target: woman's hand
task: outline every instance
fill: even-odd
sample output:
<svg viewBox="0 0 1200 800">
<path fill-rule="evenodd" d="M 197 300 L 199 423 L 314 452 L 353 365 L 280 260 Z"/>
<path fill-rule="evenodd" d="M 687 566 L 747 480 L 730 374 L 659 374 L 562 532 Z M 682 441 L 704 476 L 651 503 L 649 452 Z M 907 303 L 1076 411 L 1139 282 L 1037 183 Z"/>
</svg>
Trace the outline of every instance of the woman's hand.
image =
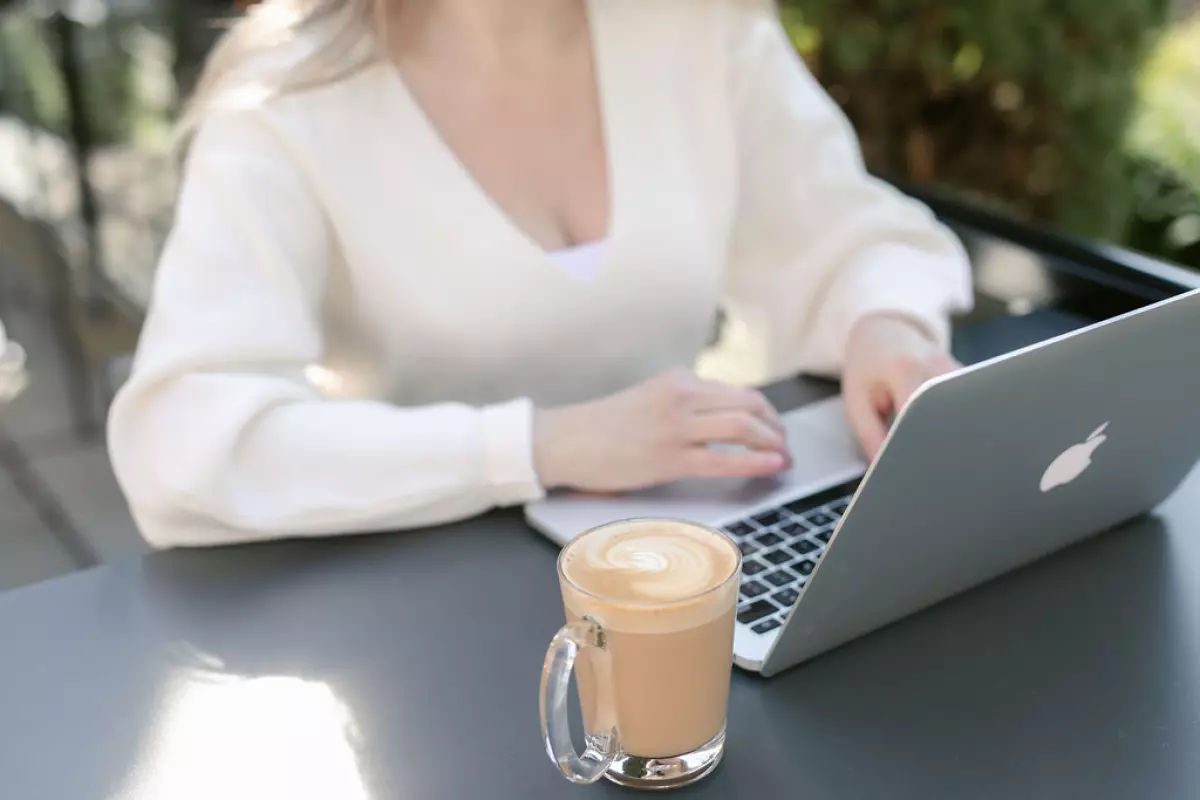
<svg viewBox="0 0 1200 800">
<path fill-rule="evenodd" d="M 960 365 L 918 325 L 905 319 L 881 314 L 866 317 L 857 323 L 850 336 L 842 381 L 842 391 L 850 423 L 869 459 L 874 459 L 882 446 L 892 419 L 923 383 L 930 379 L 957 369 Z"/>
<path fill-rule="evenodd" d="M 617 394 L 591 402 L 554 409 L 538 410 L 535 419 L 534 446 L 535 467 L 545 489 L 567 487 L 583 491 L 610 492 L 635 490 L 689 477 L 749 477 L 773 475 L 791 466 L 783 428 L 776 411 L 760 392 L 702 380 L 687 370 L 674 370 Z M 741 446 L 730 448 L 710 448 L 713 444 Z"/>
</svg>

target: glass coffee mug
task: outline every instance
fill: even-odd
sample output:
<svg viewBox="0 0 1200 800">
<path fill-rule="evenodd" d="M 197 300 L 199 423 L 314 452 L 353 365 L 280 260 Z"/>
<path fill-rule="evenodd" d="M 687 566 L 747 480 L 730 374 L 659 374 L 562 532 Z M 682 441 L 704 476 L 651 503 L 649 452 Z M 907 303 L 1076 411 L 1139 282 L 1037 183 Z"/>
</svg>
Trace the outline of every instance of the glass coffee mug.
<svg viewBox="0 0 1200 800">
<path fill-rule="evenodd" d="M 723 756 L 741 553 L 724 534 L 697 524 L 672 520 L 640 519 L 613 523 L 585 532 L 566 546 L 557 563 L 567 622 L 550 644 L 541 676 L 540 707 L 543 738 L 549 756 L 568 779 L 576 783 L 592 783 L 602 777 L 628 787 L 660 789 L 688 785 L 711 773 Z M 585 751 L 581 754 L 574 748 L 568 723 L 568 686 L 574 669 L 585 730 Z"/>
</svg>

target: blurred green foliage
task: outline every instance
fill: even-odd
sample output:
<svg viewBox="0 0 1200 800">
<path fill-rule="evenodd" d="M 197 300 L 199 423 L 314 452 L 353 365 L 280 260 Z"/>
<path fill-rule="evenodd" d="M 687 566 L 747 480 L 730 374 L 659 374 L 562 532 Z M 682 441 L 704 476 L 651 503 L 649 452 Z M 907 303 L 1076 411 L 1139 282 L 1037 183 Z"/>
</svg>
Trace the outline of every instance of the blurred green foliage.
<svg viewBox="0 0 1200 800">
<path fill-rule="evenodd" d="M 1167 20 L 1169 0 L 781 0 L 785 27 L 815 74 L 856 124 L 870 168 L 889 178 L 937 186 L 1015 214 L 1078 234 L 1122 242 L 1134 209 L 1125 136 L 1137 106 L 1138 70 Z"/>
<path fill-rule="evenodd" d="M 1130 133 L 1130 144 L 1134 152 L 1170 167 L 1192 186 L 1200 189 L 1200 13 L 1170 31 L 1162 40 L 1143 68 L 1139 82 L 1140 106 Z"/>
<path fill-rule="evenodd" d="M 1140 81 L 1140 105 L 1129 135 L 1129 147 L 1135 158 L 1132 181 L 1135 209 L 1128 235 L 1129 245 L 1200 268 L 1200 14 L 1169 32 L 1143 69 Z"/>
<path fill-rule="evenodd" d="M 58 131 L 63 131 L 66 112 L 65 96 L 54 52 L 50 45 L 45 26 L 31 16 L 15 14 L 0 17 L 0 108 L 24 120 Z"/>
<path fill-rule="evenodd" d="M 88 130 L 95 146 L 132 140 L 143 130 L 152 111 L 139 93 L 137 83 L 137 64 L 132 46 L 138 31 L 145 29 L 142 21 L 110 17 L 98 26 L 75 26 L 76 54 L 81 68 L 82 100 Z M 46 20 L 27 13 L 14 13 L 0 17 L 0 109 L 38 127 L 62 134 L 67 132 L 68 103 L 61 65 L 60 41 L 53 35 L 53 28 Z"/>
<path fill-rule="evenodd" d="M 60 133 L 65 132 L 67 111 L 66 92 L 60 68 L 58 44 L 45 21 L 26 14 L 13 14 L 0 19 L 0 105 L 29 123 Z M 121 140 L 129 136 L 137 116 L 131 57 L 125 49 L 112 43 L 121 43 L 122 32 L 116 24 L 94 29 L 79 28 L 83 65 L 82 76 L 83 86 L 82 97 L 92 135 L 98 143 Z"/>
<path fill-rule="evenodd" d="M 1129 178 L 1134 210 L 1123 240 L 1125 246 L 1200 269 L 1200 188 L 1186 181 L 1178 172 L 1158 161 L 1149 158 L 1136 156 L 1130 161 Z"/>
</svg>

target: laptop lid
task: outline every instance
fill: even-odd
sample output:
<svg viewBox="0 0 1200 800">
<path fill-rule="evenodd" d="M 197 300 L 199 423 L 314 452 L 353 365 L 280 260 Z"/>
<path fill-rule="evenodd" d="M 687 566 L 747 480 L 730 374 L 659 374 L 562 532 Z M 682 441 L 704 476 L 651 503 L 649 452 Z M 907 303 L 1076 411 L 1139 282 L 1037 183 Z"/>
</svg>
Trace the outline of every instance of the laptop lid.
<svg viewBox="0 0 1200 800">
<path fill-rule="evenodd" d="M 903 410 L 794 611 L 764 661 L 761 671 L 768 676 L 994 577 L 1154 508 L 1182 482 L 1200 457 L 1200 369 L 1196 368 L 1195 345 L 1200 339 L 1200 291 L 1195 291 L 980 364 L 927 384 Z"/>
</svg>

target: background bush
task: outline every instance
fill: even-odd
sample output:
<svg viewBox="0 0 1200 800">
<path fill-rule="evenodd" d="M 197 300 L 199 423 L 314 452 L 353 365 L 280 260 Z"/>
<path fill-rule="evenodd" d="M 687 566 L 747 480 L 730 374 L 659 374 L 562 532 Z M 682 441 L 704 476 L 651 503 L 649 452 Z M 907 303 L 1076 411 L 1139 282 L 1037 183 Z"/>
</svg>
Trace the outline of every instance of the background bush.
<svg viewBox="0 0 1200 800">
<path fill-rule="evenodd" d="M 1200 268 L 1200 12 L 1176 27 L 1166 35 L 1142 69 L 1139 88 L 1140 104 L 1131 129 L 1128 143 L 1133 159 L 1132 177 L 1134 214 L 1127 237 L 1131 245 Z"/>
<path fill-rule="evenodd" d="M 63 135 L 67 130 L 67 98 L 59 61 L 59 44 L 51 34 L 49 25 L 42 19 L 29 14 L 13 14 L 0 19 L 0 95 L 4 109 L 31 124 Z M 120 45 L 126 30 L 120 22 L 110 22 L 98 28 L 78 28 L 78 54 L 84 66 L 82 99 L 86 109 L 88 129 L 98 145 L 130 137 L 138 114 L 133 82 L 133 62 L 129 52 Z"/>
<path fill-rule="evenodd" d="M 1154 159 L 1128 157 L 1125 140 L 1137 107 L 1139 69 L 1168 18 L 1168 0 L 782 0 L 783 19 L 795 45 L 817 76 L 856 124 L 870 168 L 886 177 L 936 186 L 1068 232 L 1122 242 L 1129 232 L 1136 204 L 1130 175 Z M 1192 82 L 1191 97 L 1200 91 Z"/>
</svg>

